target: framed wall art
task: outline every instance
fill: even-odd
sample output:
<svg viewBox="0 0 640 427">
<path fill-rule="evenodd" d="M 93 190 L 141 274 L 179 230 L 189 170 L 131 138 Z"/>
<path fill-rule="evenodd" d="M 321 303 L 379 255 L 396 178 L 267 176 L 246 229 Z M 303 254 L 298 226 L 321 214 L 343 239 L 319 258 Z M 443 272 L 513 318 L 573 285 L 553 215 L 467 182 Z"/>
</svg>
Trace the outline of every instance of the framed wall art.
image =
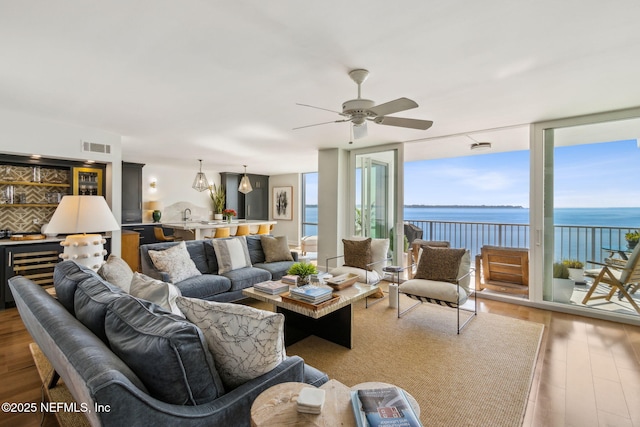
<svg viewBox="0 0 640 427">
<path fill-rule="evenodd" d="M 279 187 L 273 187 L 273 220 L 293 220 L 293 213 L 292 186 L 281 186 Z"/>
</svg>

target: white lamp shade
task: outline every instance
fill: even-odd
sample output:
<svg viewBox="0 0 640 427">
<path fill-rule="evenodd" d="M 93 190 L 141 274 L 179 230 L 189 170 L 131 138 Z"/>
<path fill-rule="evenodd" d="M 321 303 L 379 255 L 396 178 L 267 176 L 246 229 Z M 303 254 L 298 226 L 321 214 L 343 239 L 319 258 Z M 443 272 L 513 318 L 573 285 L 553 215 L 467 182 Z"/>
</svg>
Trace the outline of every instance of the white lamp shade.
<svg viewBox="0 0 640 427">
<path fill-rule="evenodd" d="M 160 201 L 152 201 L 148 202 L 148 209 L 151 210 L 160 210 L 162 209 L 162 205 Z"/>
<path fill-rule="evenodd" d="M 68 195 L 63 197 L 47 226 L 47 232 L 59 234 L 90 233 L 120 230 L 120 228 L 111 210 L 103 196 L 72 195 Z"/>
</svg>

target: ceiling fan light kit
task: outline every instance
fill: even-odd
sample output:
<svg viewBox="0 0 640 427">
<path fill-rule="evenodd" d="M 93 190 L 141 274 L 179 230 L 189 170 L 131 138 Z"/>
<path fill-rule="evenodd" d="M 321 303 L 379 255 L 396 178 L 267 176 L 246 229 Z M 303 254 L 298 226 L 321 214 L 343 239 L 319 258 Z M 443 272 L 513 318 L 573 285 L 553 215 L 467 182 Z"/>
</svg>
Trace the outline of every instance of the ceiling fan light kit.
<svg viewBox="0 0 640 427">
<path fill-rule="evenodd" d="M 342 105 L 342 112 L 339 112 L 306 104 L 297 104 L 299 105 L 337 113 L 346 119 L 337 120 L 298 127 L 293 130 L 330 123 L 351 122 L 352 126 L 352 132 L 354 139 L 359 139 L 367 136 L 367 121 L 372 121 L 377 124 L 422 130 L 429 129 L 433 123 L 432 121 L 407 118 L 393 117 L 387 115 L 419 107 L 415 101 L 403 97 L 383 104 L 376 105 L 373 100 L 365 99 L 361 97 L 361 84 L 366 81 L 369 75 L 369 71 L 365 69 L 354 69 L 349 72 L 349 76 L 358 86 L 356 99 L 345 101 Z"/>
<path fill-rule="evenodd" d="M 473 141 L 474 142 L 470 145 L 470 149 L 473 151 L 482 151 L 490 149 L 492 146 L 491 142 L 481 142 L 476 140 L 472 137 L 470 135 L 466 135 L 467 137 Z"/>
</svg>

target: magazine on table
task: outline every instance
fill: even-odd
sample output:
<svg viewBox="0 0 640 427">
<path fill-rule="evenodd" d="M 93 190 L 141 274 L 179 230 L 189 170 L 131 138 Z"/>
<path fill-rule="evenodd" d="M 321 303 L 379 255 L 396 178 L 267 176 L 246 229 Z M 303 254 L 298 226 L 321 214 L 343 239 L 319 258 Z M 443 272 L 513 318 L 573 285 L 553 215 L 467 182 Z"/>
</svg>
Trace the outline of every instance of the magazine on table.
<svg viewBox="0 0 640 427">
<path fill-rule="evenodd" d="M 289 285 L 286 284 L 279 281 L 268 281 L 260 283 L 254 285 L 254 289 L 258 291 L 274 295 L 282 293 L 289 291 Z"/>
<path fill-rule="evenodd" d="M 381 427 L 385 426 L 402 427 L 422 427 L 422 425 L 410 404 L 408 399 L 404 391 L 396 387 L 385 387 L 387 388 L 367 389 L 352 391 L 351 394 L 352 404 L 355 417 L 358 427 Z"/>
<path fill-rule="evenodd" d="M 332 297 L 332 290 L 329 288 L 320 287 L 313 285 L 307 285 L 291 289 L 290 294 L 291 297 L 297 299 L 315 304 L 328 300 Z"/>
</svg>

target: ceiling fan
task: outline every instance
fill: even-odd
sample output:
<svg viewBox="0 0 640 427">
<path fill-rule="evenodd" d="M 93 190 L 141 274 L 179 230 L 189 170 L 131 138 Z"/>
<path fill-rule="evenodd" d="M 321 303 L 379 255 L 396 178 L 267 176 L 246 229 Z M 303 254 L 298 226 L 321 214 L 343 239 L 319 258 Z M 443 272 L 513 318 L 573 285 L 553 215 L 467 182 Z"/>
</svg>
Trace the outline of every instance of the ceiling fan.
<svg viewBox="0 0 640 427">
<path fill-rule="evenodd" d="M 392 114 L 418 107 L 418 104 L 414 101 L 404 97 L 385 103 L 377 105 L 371 100 L 361 98 L 361 84 L 369 77 L 369 71 L 364 69 L 355 69 L 349 72 L 349 76 L 358 86 L 358 98 L 346 101 L 342 105 L 342 112 L 332 110 L 305 104 L 297 103 L 297 105 L 319 109 L 336 113 L 346 118 L 343 119 L 325 122 L 293 128 L 294 130 L 331 123 L 352 122 L 353 135 L 356 140 L 367 136 L 367 121 L 372 121 L 377 124 L 423 130 L 429 129 L 433 125 L 433 121 L 388 116 Z"/>
</svg>

